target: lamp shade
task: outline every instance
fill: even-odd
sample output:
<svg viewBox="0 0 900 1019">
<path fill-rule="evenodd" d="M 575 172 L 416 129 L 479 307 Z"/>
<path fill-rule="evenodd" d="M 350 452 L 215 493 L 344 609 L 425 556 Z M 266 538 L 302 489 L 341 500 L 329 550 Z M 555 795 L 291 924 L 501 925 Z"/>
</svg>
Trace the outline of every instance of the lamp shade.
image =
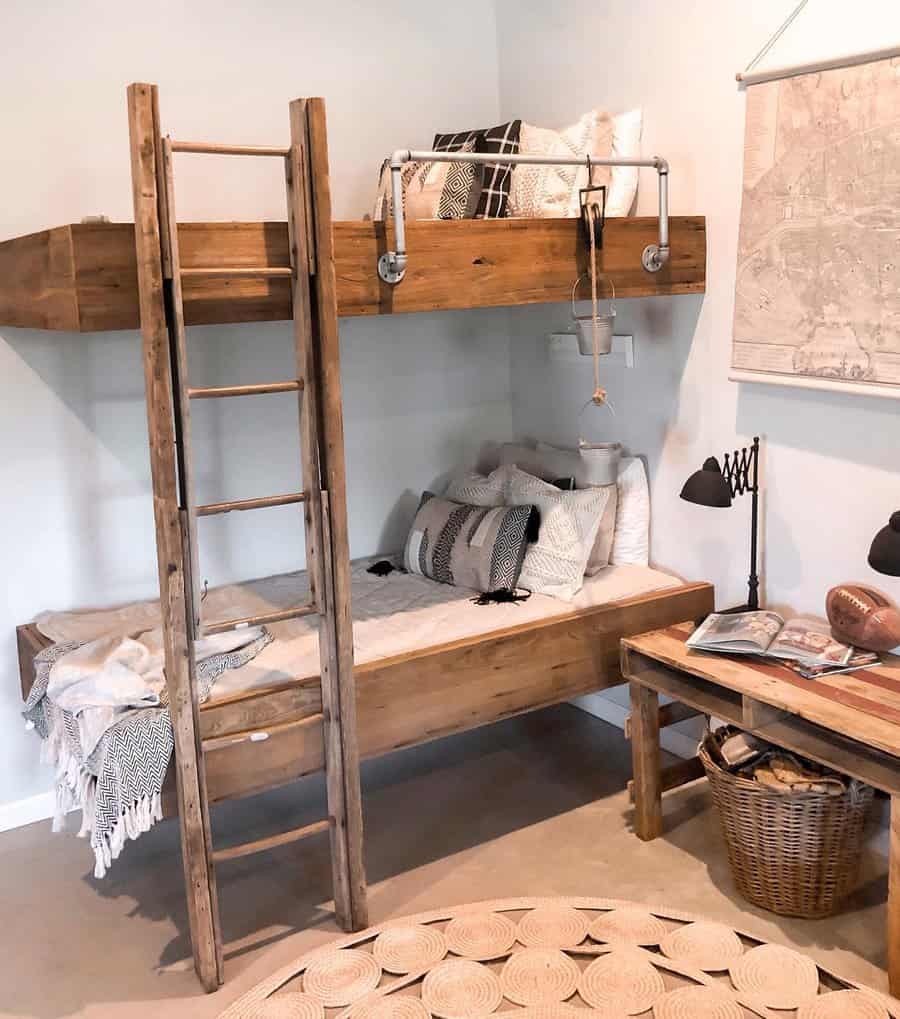
<svg viewBox="0 0 900 1019">
<path fill-rule="evenodd" d="M 704 463 L 702 468 L 689 477 L 681 492 L 681 498 L 692 503 L 712 507 L 730 507 L 732 503 L 731 487 L 729 481 L 722 473 L 719 463 L 715 457 L 710 457 Z"/>
<path fill-rule="evenodd" d="M 868 558 L 869 565 L 878 572 L 892 576 L 900 576 L 900 510 L 893 513 L 887 525 L 880 530 L 873 540 Z"/>
</svg>

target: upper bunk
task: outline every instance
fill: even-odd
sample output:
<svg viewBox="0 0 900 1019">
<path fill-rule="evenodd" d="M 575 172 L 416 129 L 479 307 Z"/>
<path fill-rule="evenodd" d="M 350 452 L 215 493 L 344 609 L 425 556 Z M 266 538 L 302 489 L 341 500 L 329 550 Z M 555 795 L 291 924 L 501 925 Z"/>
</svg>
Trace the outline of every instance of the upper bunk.
<svg viewBox="0 0 900 1019">
<path fill-rule="evenodd" d="M 374 270 L 380 256 L 391 248 L 393 226 L 369 220 L 334 222 L 334 241 L 338 315 L 361 316 L 569 301 L 574 280 L 587 270 L 589 258 L 578 219 L 508 219 L 412 221 L 405 225 L 410 264 L 401 285 L 385 284 Z M 75 223 L 0 242 L 0 325 L 74 332 L 135 329 L 140 327 L 134 229 L 133 223 Z M 292 316 L 287 222 L 185 222 L 178 225 L 184 296 L 185 322 L 190 325 L 288 320 Z M 612 280 L 619 298 L 704 293 L 706 278 L 706 230 L 703 216 L 674 216 L 669 219 L 671 258 L 658 272 L 647 273 L 640 262 L 643 249 L 657 239 L 659 220 L 655 216 L 606 219 L 597 268 Z M 262 265 L 285 268 L 283 276 L 190 276 L 190 269 L 253 269 Z"/>
</svg>

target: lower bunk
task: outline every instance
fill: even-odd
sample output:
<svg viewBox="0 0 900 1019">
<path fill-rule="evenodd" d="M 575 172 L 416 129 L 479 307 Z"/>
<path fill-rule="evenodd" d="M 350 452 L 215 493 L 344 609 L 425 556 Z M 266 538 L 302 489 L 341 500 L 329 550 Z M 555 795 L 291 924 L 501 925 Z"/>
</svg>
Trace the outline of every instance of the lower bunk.
<svg viewBox="0 0 900 1019">
<path fill-rule="evenodd" d="M 684 583 L 662 572 L 639 566 L 611 566 L 590 580 L 571 604 L 537 594 L 522 603 L 477 605 L 469 592 L 406 574 L 372 575 L 369 560 L 352 564 L 355 670 L 360 755 L 367 759 L 621 684 L 619 639 L 683 621 L 697 621 L 713 610 L 713 587 L 707 583 Z M 260 792 L 320 771 L 324 766 L 316 624 L 306 618 L 270 625 L 272 641 L 249 662 L 219 675 L 200 711 L 200 727 L 210 803 Z M 91 640 L 100 634 L 131 633 L 157 625 L 158 609 L 150 602 L 109 611 L 47 613 L 17 629 L 23 694 L 31 689 L 36 654 L 55 644 Z M 211 590 L 209 611 L 245 614 L 292 604 L 305 584 L 305 574 L 298 573 Z M 172 765 L 163 793 L 163 814 L 176 813 Z"/>
</svg>

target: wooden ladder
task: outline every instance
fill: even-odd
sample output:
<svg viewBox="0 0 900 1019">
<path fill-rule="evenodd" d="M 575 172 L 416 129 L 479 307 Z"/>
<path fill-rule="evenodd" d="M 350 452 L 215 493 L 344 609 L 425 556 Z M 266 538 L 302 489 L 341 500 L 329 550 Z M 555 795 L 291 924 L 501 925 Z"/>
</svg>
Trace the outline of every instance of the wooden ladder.
<svg viewBox="0 0 900 1019">
<path fill-rule="evenodd" d="M 194 963 L 203 986 L 212 991 L 223 982 L 223 964 L 214 863 L 261 851 L 329 830 L 336 917 L 345 930 L 360 930 L 368 924 L 362 845 L 362 821 L 353 665 L 350 578 L 336 296 L 325 112 L 322 99 L 298 99 L 290 104 L 291 147 L 277 148 L 176 142 L 160 134 L 157 88 L 135 83 L 128 90 L 136 249 L 167 683 L 174 734 L 179 815 Z M 328 814 L 324 820 L 267 838 L 212 851 L 203 749 L 199 732 L 194 640 L 240 626 L 262 625 L 313 613 L 319 614 L 322 708 Z M 282 158 L 285 168 L 291 265 L 181 268 L 174 190 L 173 155 L 178 152 Z M 200 388 L 189 385 L 182 288 L 183 280 L 212 277 L 291 278 L 296 368 L 293 379 L 268 383 Z M 240 619 L 203 620 L 200 612 L 197 517 L 294 504 L 303 506 L 310 601 L 284 610 Z M 194 499 L 190 409 L 192 401 L 288 392 L 298 394 L 303 490 L 279 495 L 200 505 Z"/>
</svg>

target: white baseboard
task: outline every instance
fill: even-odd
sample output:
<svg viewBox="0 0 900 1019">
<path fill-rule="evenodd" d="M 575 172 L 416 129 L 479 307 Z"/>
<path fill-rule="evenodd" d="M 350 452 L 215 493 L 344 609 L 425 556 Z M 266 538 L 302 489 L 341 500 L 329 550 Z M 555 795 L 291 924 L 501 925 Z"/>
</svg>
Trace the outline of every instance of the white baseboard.
<svg viewBox="0 0 900 1019">
<path fill-rule="evenodd" d="M 6 831 L 51 818 L 55 811 L 56 800 L 55 791 L 50 791 L 19 800 L 0 804 L 0 832 Z"/>
<path fill-rule="evenodd" d="M 572 703 L 583 710 L 624 730 L 626 717 L 630 714 L 629 709 L 619 704 L 600 693 L 593 693 L 574 699 Z M 696 756 L 698 740 L 674 727 L 667 727 L 660 732 L 660 743 L 663 749 L 679 757 L 687 759 Z"/>
</svg>

